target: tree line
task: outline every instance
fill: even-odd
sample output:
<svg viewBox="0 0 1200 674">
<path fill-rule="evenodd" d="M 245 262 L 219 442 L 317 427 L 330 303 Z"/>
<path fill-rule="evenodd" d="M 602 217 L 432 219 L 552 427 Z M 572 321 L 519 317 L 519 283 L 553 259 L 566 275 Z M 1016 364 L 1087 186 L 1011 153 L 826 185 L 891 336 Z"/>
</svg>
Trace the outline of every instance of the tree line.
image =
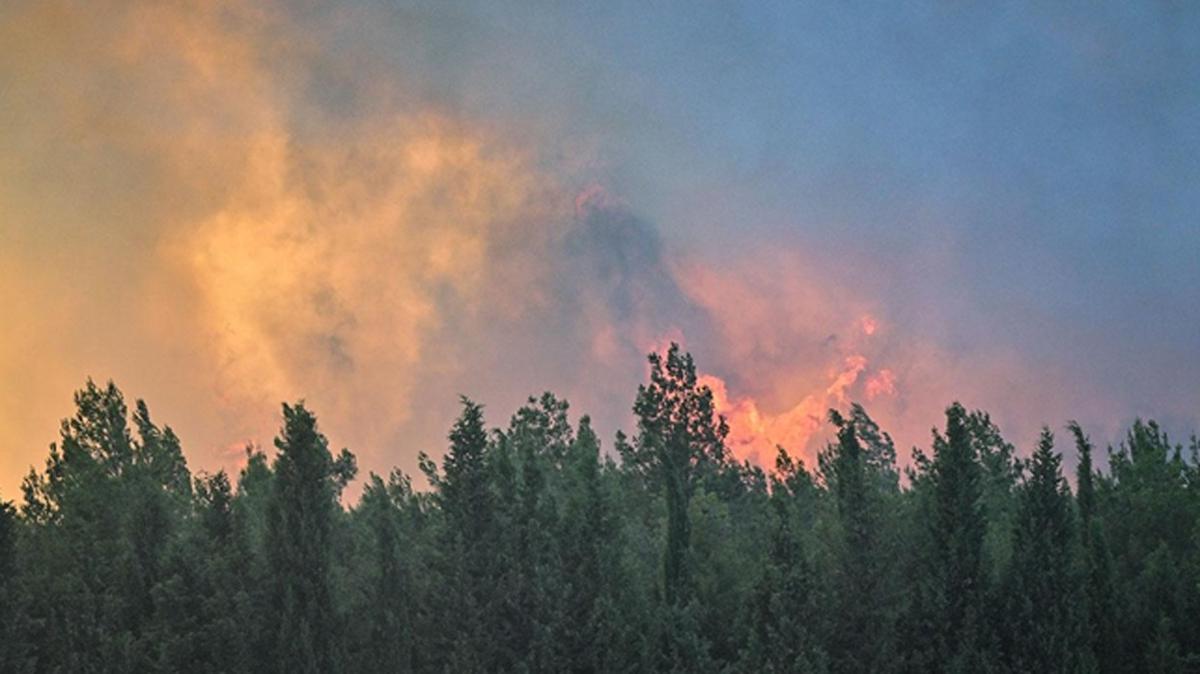
<svg viewBox="0 0 1200 674">
<path fill-rule="evenodd" d="M 1191 439 L 1188 456 L 1153 422 L 1136 422 L 1099 472 L 1087 434 L 1074 422 L 1062 430 L 1079 457 L 1074 489 L 1064 479 L 1058 436 L 1048 429 L 1023 459 L 985 413 L 950 405 L 928 451 L 917 450 L 901 475 L 893 441 L 858 405 L 828 414 L 836 436 L 809 467 L 780 447 L 773 470 L 735 461 L 724 444 L 728 429 L 689 356 L 674 347 L 650 357 L 650 377 L 635 396 L 636 432 L 604 451 L 586 416 L 572 423 L 566 402 L 548 393 L 518 409 L 505 428 L 488 428 L 482 406 L 464 398 L 440 464 L 423 453 L 418 466 L 431 488 L 417 491 L 407 474 L 369 475 L 358 503 L 345 508 L 341 492 L 358 474 L 352 453 L 333 453 L 305 404 L 285 405 L 273 456 L 251 447 L 239 475 L 190 473 L 178 437 L 137 402 L 131 414 L 118 388 L 87 383 L 41 471 L 30 469 L 19 503 L 0 503 L 0 672 L 1180 672 L 1200 669 L 1200 443 Z"/>
</svg>

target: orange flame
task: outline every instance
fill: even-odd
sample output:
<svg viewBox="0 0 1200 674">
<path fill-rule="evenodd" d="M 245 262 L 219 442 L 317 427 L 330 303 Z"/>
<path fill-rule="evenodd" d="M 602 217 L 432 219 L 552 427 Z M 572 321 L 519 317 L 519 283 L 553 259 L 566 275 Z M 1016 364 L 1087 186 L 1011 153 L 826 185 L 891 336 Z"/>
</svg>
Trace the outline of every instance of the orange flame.
<svg viewBox="0 0 1200 674">
<path fill-rule="evenodd" d="M 727 419 L 730 431 L 726 442 L 737 460 L 747 460 L 764 467 L 772 465 L 779 445 L 793 452 L 807 452 L 823 425 L 826 412 L 830 407 L 845 405 L 848 401 L 848 392 L 861 378 L 868 365 L 867 357 L 855 354 L 844 359 L 841 368 L 831 373 L 829 382 L 823 387 L 803 397 L 796 405 L 777 414 L 765 413 L 754 398 L 747 396 L 738 397 L 730 395 L 727 383 L 719 377 L 709 374 L 702 375 L 698 382 L 712 390 L 716 410 Z"/>
</svg>

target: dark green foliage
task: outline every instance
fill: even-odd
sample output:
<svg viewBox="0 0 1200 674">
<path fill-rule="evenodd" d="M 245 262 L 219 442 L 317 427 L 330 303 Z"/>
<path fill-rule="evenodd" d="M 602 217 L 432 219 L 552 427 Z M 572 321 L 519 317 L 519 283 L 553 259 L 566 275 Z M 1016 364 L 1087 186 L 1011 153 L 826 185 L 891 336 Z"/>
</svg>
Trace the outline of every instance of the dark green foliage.
<svg viewBox="0 0 1200 674">
<path fill-rule="evenodd" d="M 1159 665 L 1167 653 L 1178 651 L 1182 657 L 1200 653 L 1200 631 L 1194 618 L 1200 608 L 1200 589 L 1194 561 L 1199 553 L 1197 532 L 1195 483 L 1190 479 L 1194 472 L 1183 460 L 1182 447 L 1172 444 L 1156 423 L 1138 421 L 1134 424 L 1123 443 L 1109 454 L 1110 476 L 1103 481 L 1098 492 L 1098 516 L 1103 522 L 1107 542 L 1115 557 L 1114 575 L 1122 581 L 1120 610 L 1123 638 L 1135 651 L 1125 653 L 1127 671 L 1151 668 L 1151 654 L 1137 655 L 1150 643 L 1157 643 Z"/>
<path fill-rule="evenodd" d="M 416 560 L 411 541 L 418 534 L 420 506 L 412 491 L 410 479 L 395 470 L 386 482 L 376 474 L 371 474 L 359 505 L 353 514 L 359 539 L 355 548 L 356 554 L 350 561 L 354 568 L 355 600 L 347 633 L 349 670 L 357 672 L 412 672 L 417 665 L 414 622 L 419 607 L 415 572 Z"/>
<path fill-rule="evenodd" d="M 715 414 L 711 391 L 698 385 L 695 367 L 690 354 L 681 354 L 678 345 L 673 343 L 664 358 L 656 353 L 650 355 L 650 383 L 640 387 L 634 407 L 639 432 L 635 443 L 624 457 L 632 469 L 644 472 L 650 483 L 660 489 L 665 499 L 667 518 L 666 546 L 663 555 L 663 592 L 667 605 L 685 604 L 690 597 L 690 500 L 698 485 L 707 480 L 714 484 L 726 461 L 724 442 L 728 429 L 724 421 Z"/>
<path fill-rule="evenodd" d="M 918 645 L 912 650 L 910 666 L 922 669 L 943 667 L 950 671 L 978 671 L 987 659 L 988 640 L 985 627 L 986 574 L 983 565 L 983 549 L 986 521 L 982 504 L 982 471 L 970 417 L 962 406 L 956 403 L 947 408 L 945 435 L 934 431 L 932 461 L 917 460 L 921 472 L 916 491 L 922 501 L 920 514 L 922 534 L 921 546 L 915 551 L 918 579 L 907 641 Z"/>
<path fill-rule="evenodd" d="M 503 493 L 513 494 L 514 468 L 509 455 L 496 452 L 485 428 L 482 407 L 463 397 L 463 410 L 449 434 L 450 446 L 443 460 L 443 475 L 438 475 L 436 468 L 428 458 L 421 456 L 422 469 L 435 490 L 440 517 L 435 568 L 443 584 L 439 591 L 443 595 L 434 610 L 441 627 L 437 632 L 430 659 L 434 669 L 467 672 L 485 671 L 500 655 L 501 641 L 491 636 L 500 628 L 499 612 L 501 596 L 498 590 L 501 574 L 510 560 L 501 558 L 498 501 Z"/>
<path fill-rule="evenodd" d="M 30 539 L 19 562 L 29 596 L 39 599 L 28 604 L 25 615 L 35 642 L 45 647 L 35 655 L 38 669 L 119 671 L 150 668 L 157 659 L 156 642 L 151 636 L 155 612 L 154 589 L 163 580 L 166 552 L 191 497 L 186 466 L 173 432 L 154 426 L 141 402 L 137 407 L 138 438 L 131 434 L 123 396 L 111 383 L 102 388 L 90 381 L 75 397 L 77 413 L 62 423 L 60 446 L 52 446 L 44 474 L 30 473 L 22 487 L 25 494 L 24 518 L 40 527 Z"/>
<path fill-rule="evenodd" d="M 21 588 L 17 581 L 17 541 L 19 522 L 16 511 L 11 503 L 0 501 L 0 671 L 20 671 L 24 668 L 26 653 L 30 646 L 22 641 L 24 626 L 21 619 L 21 599 L 18 594 Z"/>
<path fill-rule="evenodd" d="M 762 574 L 751 596 L 750 620 L 752 625 L 740 666 L 742 670 L 767 672 L 822 671 L 828 670 L 828 658 L 823 645 L 825 635 L 820 627 L 824 608 L 820 603 L 819 580 L 807 553 L 805 531 L 810 525 L 810 513 L 818 489 L 803 465 L 796 462 L 780 447 L 769 501 L 771 530 L 768 553 Z"/>
<path fill-rule="evenodd" d="M 1017 521 L 1014 533 L 1013 557 L 1005 584 L 1007 652 L 1007 661 L 1016 671 L 1043 672 L 1076 660 L 1091 661 L 1092 657 L 1080 645 L 1080 600 L 1073 561 L 1075 525 L 1072 518 L 1071 498 L 1061 473 L 1061 457 L 1053 451 L 1053 436 L 1048 429 L 1044 429 L 1037 449 L 1028 463 L 1029 474 L 1020 490 Z"/>
<path fill-rule="evenodd" d="M 589 418 L 583 416 L 566 459 L 564 489 L 565 499 L 560 541 L 561 550 L 559 582 L 564 585 L 560 620 L 552 628 L 559 650 L 568 661 L 561 671 L 615 671 L 634 668 L 641 658 L 637 627 L 638 599 L 625 574 L 619 496 L 612 478 L 617 468 L 612 464 L 601 464 L 600 442 L 591 428 Z"/>
<path fill-rule="evenodd" d="M 156 661 L 161 669 L 180 672 L 249 671 L 249 661 L 253 645 L 244 628 L 259 621 L 248 601 L 247 573 L 244 564 L 245 556 L 236 541 L 233 508 L 234 496 L 227 475 L 220 473 L 195 479 L 193 515 L 182 534 L 173 541 L 167 551 L 163 580 L 153 588 L 155 615 L 152 636 L 157 652 Z"/>
<path fill-rule="evenodd" d="M 567 402 L 548 394 L 528 400 L 502 429 L 488 429 L 481 406 L 465 399 L 440 467 L 422 453 L 418 464 L 430 487 L 416 490 L 406 474 L 370 475 L 352 508 L 342 501 L 358 470 L 352 453 L 332 454 L 309 409 L 286 405 L 274 457 L 249 447 L 235 486 L 225 472 L 191 476 L 176 434 L 155 424 L 140 400 L 130 411 L 116 387 L 87 382 L 44 467 L 26 477 L 19 508 L 0 501 L 0 672 L 939 672 L 1187 672 L 1200 666 L 1200 441 L 1192 439 L 1189 457 L 1153 422 L 1136 422 L 1100 472 L 1083 429 L 1070 424 L 1078 460 L 1073 497 L 1049 431 L 1024 459 L 987 415 L 952 404 L 928 454 L 915 449 L 901 482 L 893 442 L 859 405 L 829 415 L 833 439 L 810 470 L 782 448 L 771 471 L 734 461 L 725 445 L 727 430 L 689 355 L 674 346 L 650 359 L 650 377 L 635 399 L 637 434 L 605 452 L 587 417 L 572 425 Z"/>
<path fill-rule="evenodd" d="M 895 664 L 895 655 L 892 650 L 898 601 L 893 574 L 894 544 L 885 536 L 894 529 L 889 520 L 898 502 L 899 491 L 894 449 L 890 437 L 880 431 L 861 406 L 853 405 L 849 419 L 833 410 L 829 418 L 837 430 L 837 441 L 818 455 L 820 472 L 834 502 L 834 535 L 831 540 L 834 565 L 827 578 L 832 587 L 835 619 L 827 644 L 833 670 L 838 671 L 884 671 Z M 862 633 L 874 635 L 867 643 L 861 639 Z"/>
<path fill-rule="evenodd" d="M 315 418 L 301 403 L 294 406 L 283 405 L 284 423 L 281 434 L 274 443 L 279 451 L 273 467 L 274 477 L 273 488 L 267 511 L 267 554 L 271 591 L 270 606 L 275 635 L 272 651 L 276 666 L 280 672 L 337 672 L 342 662 L 340 629 L 331 592 L 331 568 L 332 548 L 342 473 L 330 454 L 325 437 L 317 431 Z"/>
<path fill-rule="evenodd" d="M 1078 461 L 1076 483 L 1076 501 L 1078 516 L 1078 562 L 1080 591 L 1079 606 L 1082 633 L 1074 646 L 1084 659 L 1091 658 L 1090 668 L 1106 671 L 1123 671 L 1127 668 L 1123 645 L 1124 637 L 1119 622 L 1121 617 L 1118 591 L 1112 557 L 1101 520 L 1097 512 L 1096 474 L 1092 464 L 1092 445 L 1080 426 L 1075 421 L 1067 425 L 1075 439 Z"/>
</svg>

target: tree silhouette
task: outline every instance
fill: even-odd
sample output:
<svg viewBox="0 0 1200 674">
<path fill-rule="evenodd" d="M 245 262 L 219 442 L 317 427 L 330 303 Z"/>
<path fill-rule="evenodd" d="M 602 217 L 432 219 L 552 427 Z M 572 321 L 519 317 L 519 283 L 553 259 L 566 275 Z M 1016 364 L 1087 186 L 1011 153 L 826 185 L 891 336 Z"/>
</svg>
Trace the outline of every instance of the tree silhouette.
<svg viewBox="0 0 1200 674">
<path fill-rule="evenodd" d="M 86 381 L 42 468 L 25 477 L 19 506 L 0 502 L 0 672 L 254 671 L 365 672 L 858 672 L 1150 672 L 1191 671 L 1200 661 L 1200 440 L 1193 438 L 1189 457 L 1155 422 L 1136 421 L 1099 470 L 1090 440 L 1078 424 L 1068 424 L 1078 459 L 1073 497 L 1048 428 L 1028 454 L 1006 441 L 988 414 L 951 405 L 929 453 L 915 448 L 901 480 L 893 441 L 858 404 L 830 414 L 829 443 L 810 468 L 783 447 L 770 470 L 732 460 L 724 443 L 728 431 L 690 356 L 674 346 L 650 357 L 650 375 L 635 399 L 637 434 L 606 452 L 586 415 L 573 425 L 566 401 L 548 393 L 528 400 L 502 429 L 488 429 L 481 405 L 464 398 L 439 466 L 422 453 L 418 461 L 429 488 L 417 488 L 403 472 L 369 476 L 357 504 L 341 498 L 358 471 L 353 453 L 332 454 L 312 412 L 304 404 L 286 405 L 273 456 L 250 446 L 235 483 L 225 472 L 191 474 L 179 438 L 139 401 L 130 410 L 117 387 Z"/>
</svg>

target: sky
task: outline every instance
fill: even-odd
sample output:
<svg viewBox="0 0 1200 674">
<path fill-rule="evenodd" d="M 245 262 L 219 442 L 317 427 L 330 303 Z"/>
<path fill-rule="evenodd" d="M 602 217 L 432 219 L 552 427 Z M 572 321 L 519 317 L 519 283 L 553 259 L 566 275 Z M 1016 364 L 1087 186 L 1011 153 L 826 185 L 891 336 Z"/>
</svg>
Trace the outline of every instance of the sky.
<svg viewBox="0 0 1200 674">
<path fill-rule="evenodd" d="M 247 442 L 270 448 L 284 401 L 306 400 L 335 448 L 350 447 L 364 471 L 415 470 L 419 450 L 440 457 L 461 394 L 484 402 L 490 424 L 501 426 L 527 397 L 550 389 L 593 418 L 605 438 L 633 426 L 630 409 L 649 354 L 675 341 L 691 351 L 729 424 L 735 456 L 770 465 L 778 443 L 809 459 L 830 436 L 825 410 L 860 401 L 902 448 L 925 446 L 951 400 L 988 411 L 1021 453 L 1030 451 L 1041 424 L 1058 430 L 1075 418 L 1103 445 L 1138 416 L 1159 419 L 1179 441 L 1200 426 L 1200 9 L 1186 2 L 904 3 L 891 7 L 834 3 L 252 2 L 87 3 L 13 0 L 0 4 L 0 498 L 14 498 L 22 475 L 41 462 L 85 380 L 112 381 L 178 432 L 193 470 L 237 469 Z"/>
</svg>

